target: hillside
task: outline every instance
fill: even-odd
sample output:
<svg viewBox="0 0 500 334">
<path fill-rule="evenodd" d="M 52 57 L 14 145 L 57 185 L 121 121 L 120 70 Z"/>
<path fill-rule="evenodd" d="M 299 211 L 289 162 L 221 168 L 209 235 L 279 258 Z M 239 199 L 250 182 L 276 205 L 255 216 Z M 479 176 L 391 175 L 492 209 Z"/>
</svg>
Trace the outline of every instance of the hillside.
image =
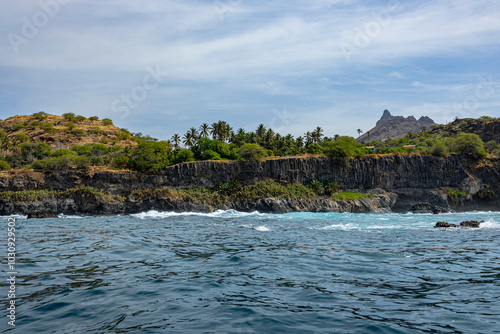
<svg viewBox="0 0 500 334">
<path fill-rule="evenodd" d="M 472 133 L 476 134 L 486 143 L 491 141 L 500 142 L 500 118 L 496 118 L 484 116 L 477 119 L 468 118 L 462 119 L 457 119 L 451 123 L 444 125 L 434 126 L 429 129 L 430 133 L 439 135 L 445 137 L 454 136 L 460 133 Z"/>
<path fill-rule="evenodd" d="M 4 130 L 10 140 L 19 142 L 28 141 L 36 143 L 46 143 L 54 149 L 68 149 L 75 145 L 83 145 L 89 143 L 96 143 L 103 144 L 108 147 L 114 145 L 123 146 L 133 146 L 138 143 L 130 139 L 131 135 L 125 130 L 120 129 L 113 125 L 110 119 L 99 120 L 95 117 L 87 118 L 70 114 L 65 114 L 66 117 L 54 115 L 49 115 L 42 112 L 31 115 L 14 116 L 0 122 L 0 130 Z"/>
<path fill-rule="evenodd" d="M 422 116 L 419 120 L 412 116 L 406 118 L 402 116 L 393 116 L 388 110 L 384 110 L 383 114 L 379 121 L 377 121 L 376 126 L 365 133 L 356 139 L 357 142 L 369 142 L 374 140 L 381 141 L 388 139 L 398 139 L 405 136 L 409 132 L 415 133 L 420 132 L 423 126 L 427 127 L 427 128 L 436 124 L 433 120 L 426 116 Z"/>
</svg>

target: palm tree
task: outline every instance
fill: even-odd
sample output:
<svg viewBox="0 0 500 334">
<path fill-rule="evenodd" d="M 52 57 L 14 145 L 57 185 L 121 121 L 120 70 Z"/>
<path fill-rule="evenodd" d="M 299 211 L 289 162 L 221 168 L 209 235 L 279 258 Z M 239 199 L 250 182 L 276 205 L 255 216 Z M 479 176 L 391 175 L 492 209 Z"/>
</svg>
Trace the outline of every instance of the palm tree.
<svg viewBox="0 0 500 334">
<path fill-rule="evenodd" d="M 217 123 L 212 123 L 209 129 L 212 137 L 212 139 L 218 139 L 220 131 L 220 127 L 219 122 Z"/>
<path fill-rule="evenodd" d="M 197 140 L 198 138 L 198 132 L 196 128 L 192 127 L 189 129 L 189 133 L 190 133 L 193 140 Z"/>
<path fill-rule="evenodd" d="M 201 137 L 208 137 L 209 135 L 210 126 L 206 123 L 204 123 L 200 126 L 199 131 L 200 138 Z"/>
<path fill-rule="evenodd" d="M 313 138 L 316 143 L 321 143 L 321 138 L 323 135 L 323 130 L 322 128 L 318 126 L 313 132 L 312 135 Z"/>
<path fill-rule="evenodd" d="M 194 139 L 191 133 L 189 131 L 184 135 L 183 140 L 184 138 L 183 143 L 190 148 L 193 146 L 193 141 Z"/>
<path fill-rule="evenodd" d="M 357 129 L 358 136 L 362 134 L 364 132 L 360 129 Z"/>
<path fill-rule="evenodd" d="M 263 138 L 265 134 L 266 130 L 265 126 L 263 125 L 265 124 L 259 124 L 256 131 L 257 136 L 260 136 L 258 137 Z"/>
<path fill-rule="evenodd" d="M 175 149 L 178 149 L 180 144 L 181 139 L 179 135 L 178 134 L 174 134 L 172 137 L 171 142 L 172 140 Z"/>
</svg>

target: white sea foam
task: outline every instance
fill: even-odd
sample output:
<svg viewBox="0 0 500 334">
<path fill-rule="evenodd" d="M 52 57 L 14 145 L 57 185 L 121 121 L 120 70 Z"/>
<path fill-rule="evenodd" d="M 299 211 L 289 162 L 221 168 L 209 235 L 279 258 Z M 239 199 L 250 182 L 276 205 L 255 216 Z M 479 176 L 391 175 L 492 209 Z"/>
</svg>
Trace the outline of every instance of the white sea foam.
<svg viewBox="0 0 500 334">
<path fill-rule="evenodd" d="M 490 228 L 495 229 L 500 228 L 500 223 L 495 221 L 496 220 L 491 219 L 489 220 L 484 222 L 480 224 L 480 228 L 486 228 L 486 229 Z"/>
<path fill-rule="evenodd" d="M 214 212 L 209 213 L 189 212 L 162 212 L 154 210 L 149 211 L 136 214 L 131 214 L 131 216 L 141 219 L 162 219 L 170 217 L 181 216 L 190 216 L 211 217 L 234 218 L 248 217 L 257 216 L 263 216 L 268 215 L 263 213 L 255 212 L 241 212 L 233 210 L 218 210 Z"/>
</svg>

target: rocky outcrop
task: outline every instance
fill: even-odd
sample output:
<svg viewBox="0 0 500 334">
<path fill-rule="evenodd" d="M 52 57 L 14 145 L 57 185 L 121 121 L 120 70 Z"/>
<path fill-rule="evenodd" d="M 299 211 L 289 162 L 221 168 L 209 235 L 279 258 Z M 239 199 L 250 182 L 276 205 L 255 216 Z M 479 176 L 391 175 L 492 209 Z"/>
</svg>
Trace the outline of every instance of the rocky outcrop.
<svg viewBox="0 0 500 334">
<path fill-rule="evenodd" d="M 369 142 L 374 140 L 379 141 L 391 138 L 392 139 L 397 139 L 405 136 L 409 131 L 416 133 L 421 131 L 422 126 L 429 127 L 436 124 L 433 120 L 426 116 L 422 116 L 418 121 L 414 116 L 402 117 L 404 116 L 393 116 L 388 110 L 384 110 L 383 114 L 379 121 L 377 121 L 376 126 L 365 133 L 356 139 L 359 142 Z"/>
<path fill-rule="evenodd" d="M 475 221 L 471 220 L 473 221 L 464 221 L 460 223 L 460 225 L 450 223 L 446 222 L 437 222 L 435 226 L 433 227 L 438 228 L 460 228 L 458 227 L 465 228 L 479 228 L 481 223 L 485 222 L 483 221 Z"/>
<path fill-rule="evenodd" d="M 189 188 L 194 187 L 211 187 L 217 184 L 236 180 L 245 186 L 269 179 L 285 184 L 301 183 L 306 185 L 314 180 L 339 182 L 342 190 L 376 194 L 376 200 L 362 199 L 355 203 L 332 202 L 329 198 L 319 198 L 302 201 L 264 198 L 254 203 L 228 203 L 223 206 L 214 208 L 173 198 L 151 198 L 143 200 L 114 200 L 110 198 L 107 202 L 91 201 L 87 198 L 48 199 L 43 202 L 29 202 L 0 200 L 0 214 L 36 212 L 49 213 L 73 212 L 106 214 L 134 212 L 153 209 L 187 211 L 209 211 L 219 208 L 235 209 L 245 211 L 258 210 L 268 212 L 317 211 L 382 212 L 377 210 L 391 210 L 397 212 L 407 212 L 411 210 L 447 210 L 451 209 L 466 210 L 499 210 L 500 178 L 500 159 L 493 158 L 478 165 L 471 165 L 457 156 L 438 157 L 418 155 L 393 155 L 389 156 L 365 156 L 353 160 L 347 165 L 335 161 L 326 156 L 310 157 L 291 157 L 255 162 L 198 161 L 171 166 L 164 171 L 154 174 L 100 169 L 60 171 L 46 171 L 14 170 L 0 173 L 0 192 L 11 191 L 46 189 L 63 191 L 81 186 L 93 187 L 105 193 L 127 197 L 134 190 L 156 189 L 164 187 Z M 447 190 L 463 190 L 468 196 L 460 203 L 451 202 Z M 485 185 L 490 196 L 482 199 L 479 194 L 485 193 Z M 427 207 L 418 207 L 419 203 L 429 203 Z"/>
<path fill-rule="evenodd" d="M 102 198 L 77 196 L 70 198 L 45 198 L 35 201 L 22 201 L 10 202 L 0 201 L 0 211 L 3 215 L 20 214 L 26 214 L 30 218 L 56 218 L 58 214 L 103 215 L 125 214 L 141 212 L 151 210 L 185 212 L 212 212 L 220 209 L 225 210 L 233 209 L 238 211 L 247 212 L 258 211 L 264 213 L 315 212 L 347 212 L 362 213 L 375 212 L 382 213 L 391 212 L 391 207 L 396 200 L 397 196 L 393 194 L 378 190 L 376 197 L 365 197 L 354 200 L 334 200 L 328 197 L 322 197 L 305 199 L 283 198 L 263 198 L 254 202 L 246 201 L 234 201 L 217 205 L 213 205 L 163 196 L 152 196 L 145 198 L 135 198 L 131 195 L 122 201 L 115 198 Z"/>
</svg>

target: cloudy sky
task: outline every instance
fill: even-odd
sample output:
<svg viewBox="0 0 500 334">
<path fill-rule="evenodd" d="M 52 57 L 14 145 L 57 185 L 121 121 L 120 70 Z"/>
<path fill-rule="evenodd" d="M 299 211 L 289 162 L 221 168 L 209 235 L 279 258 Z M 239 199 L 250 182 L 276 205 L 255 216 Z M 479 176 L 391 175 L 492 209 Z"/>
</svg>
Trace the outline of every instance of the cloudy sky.
<svg viewBox="0 0 500 334">
<path fill-rule="evenodd" d="M 4 0 L 0 4 L 0 118 L 43 111 L 59 115 L 66 112 L 113 119 L 115 125 L 167 140 L 175 133 L 183 134 L 190 127 L 225 119 L 234 128 L 253 130 L 262 123 L 284 133 L 299 135 L 320 125 L 330 137 L 336 134 L 356 136 L 356 129 L 370 130 L 386 108 L 396 115 L 430 116 L 440 124 L 458 117 L 500 116 L 500 2 L 496 0 L 411 1 L 301 0 L 256 1 L 252 0 L 109 0 L 105 1 L 89 0 Z"/>
</svg>

